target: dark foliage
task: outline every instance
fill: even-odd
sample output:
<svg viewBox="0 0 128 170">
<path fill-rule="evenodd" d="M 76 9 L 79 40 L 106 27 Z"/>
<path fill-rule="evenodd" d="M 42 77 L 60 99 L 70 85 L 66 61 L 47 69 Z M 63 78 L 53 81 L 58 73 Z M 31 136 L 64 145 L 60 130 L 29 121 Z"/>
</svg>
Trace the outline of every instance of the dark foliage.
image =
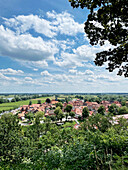
<svg viewBox="0 0 128 170">
<path fill-rule="evenodd" d="M 90 0 L 69 0 L 70 3 L 71 1 L 71 5 L 74 9 L 75 8 L 81 7 L 82 9 L 85 8 L 89 9 L 90 13 L 89 13 L 87 21 L 85 23 L 85 32 L 90 40 L 90 44 L 92 45 L 96 45 L 99 43 L 101 46 L 104 45 L 105 41 L 109 41 L 111 44 L 115 46 L 115 48 L 113 49 L 106 50 L 96 54 L 95 63 L 96 65 L 101 66 L 106 62 L 108 62 L 108 66 L 107 69 L 111 72 L 117 68 L 118 70 L 118 75 L 122 75 L 124 73 L 124 77 L 128 77 L 128 0 Z M 97 25 L 95 24 L 98 23 Z M 99 25 L 101 26 L 96 26 Z"/>
</svg>

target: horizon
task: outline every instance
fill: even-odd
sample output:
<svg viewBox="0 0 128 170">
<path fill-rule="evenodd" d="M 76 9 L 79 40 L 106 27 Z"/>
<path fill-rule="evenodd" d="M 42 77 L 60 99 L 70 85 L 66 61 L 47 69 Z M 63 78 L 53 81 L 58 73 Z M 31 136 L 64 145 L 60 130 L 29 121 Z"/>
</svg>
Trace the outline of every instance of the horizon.
<svg viewBox="0 0 128 170">
<path fill-rule="evenodd" d="M 92 94 L 97 95 L 103 95 L 107 94 L 114 95 L 114 94 L 121 95 L 127 95 L 128 93 L 124 93 L 118 92 L 120 93 L 116 92 L 118 93 L 108 93 L 110 92 L 104 93 L 96 93 L 98 92 L 94 93 L 83 93 L 85 92 L 81 93 L 74 93 L 70 92 L 68 93 L 0 93 L 0 95 L 16 95 L 25 94 L 29 95 L 38 94 L 42 94 L 46 95 L 44 94 L 48 95 L 46 94 L 53 95 L 59 94 L 68 95 L 78 95 L 76 94 L 81 95 L 94 95 Z"/>
</svg>

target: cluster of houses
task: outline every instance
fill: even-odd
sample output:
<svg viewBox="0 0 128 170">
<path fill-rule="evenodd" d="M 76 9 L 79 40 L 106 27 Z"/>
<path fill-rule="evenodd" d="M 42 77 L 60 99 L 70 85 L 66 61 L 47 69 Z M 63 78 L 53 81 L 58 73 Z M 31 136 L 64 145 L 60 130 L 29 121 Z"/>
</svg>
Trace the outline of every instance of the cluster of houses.
<svg viewBox="0 0 128 170">
<path fill-rule="evenodd" d="M 69 103 L 64 102 L 63 105 L 62 111 L 65 112 L 65 107 L 66 109 L 67 104 L 71 104 L 72 106 L 72 110 L 75 114 L 75 118 L 78 118 L 80 115 L 82 118 L 82 112 L 84 107 L 88 107 L 90 114 L 91 116 L 94 113 L 96 113 L 99 107 L 102 105 L 105 107 L 106 112 L 108 112 L 108 107 L 113 103 L 111 103 L 108 101 L 103 101 L 99 104 L 96 102 L 90 102 L 88 101 L 84 102 L 84 100 L 76 99 L 72 99 L 74 100 L 67 102 Z M 42 111 L 45 113 L 45 117 L 53 115 L 55 115 L 54 110 L 55 112 L 56 104 L 59 102 L 55 100 L 51 100 L 51 102 L 49 103 L 45 103 L 47 102 L 40 104 L 24 105 L 21 107 L 20 108 L 20 113 L 18 115 L 19 118 L 23 120 L 25 119 L 25 113 L 26 115 L 29 111 L 30 112 L 34 113 Z M 114 103 L 119 107 L 121 107 L 121 103 L 117 101 L 112 102 Z"/>
</svg>

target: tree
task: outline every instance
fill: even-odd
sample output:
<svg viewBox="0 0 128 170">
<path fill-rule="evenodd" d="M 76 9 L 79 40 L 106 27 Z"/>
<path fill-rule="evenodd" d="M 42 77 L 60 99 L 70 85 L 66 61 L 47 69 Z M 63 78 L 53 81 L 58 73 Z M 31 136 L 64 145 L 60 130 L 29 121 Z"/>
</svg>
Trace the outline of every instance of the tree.
<svg viewBox="0 0 128 170">
<path fill-rule="evenodd" d="M 20 101 L 22 99 L 20 97 L 16 96 L 15 97 L 15 101 Z"/>
<path fill-rule="evenodd" d="M 29 121 L 33 120 L 34 118 L 34 114 L 30 112 L 29 111 L 26 115 L 25 113 L 25 118 L 29 119 Z"/>
<path fill-rule="evenodd" d="M 69 117 L 70 115 L 72 119 L 75 115 L 75 114 L 72 110 L 69 114 Z"/>
<path fill-rule="evenodd" d="M 59 106 L 55 109 L 54 113 L 57 115 L 58 115 L 60 110 L 61 110 Z"/>
<path fill-rule="evenodd" d="M 23 142 L 23 138 L 22 134 L 21 127 L 19 124 L 19 120 L 18 122 L 17 117 L 10 113 L 9 114 L 5 114 L 1 116 L 0 123 L 0 162 L 2 161 L 8 163 L 6 162 L 20 161 L 22 157 L 22 154 L 20 154 L 20 150 Z"/>
<path fill-rule="evenodd" d="M 64 119 L 64 114 L 62 110 L 60 109 L 59 113 L 57 117 L 58 120 L 62 120 L 63 117 Z"/>
<path fill-rule="evenodd" d="M 72 109 L 72 105 L 71 104 L 67 104 L 66 109 L 65 107 L 65 112 L 66 110 L 69 114 L 70 113 Z"/>
<path fill-rule="evenodd" d="M 121 101 L 122 106 L 126 106 L 126 101 Z"/>
<path fill-rule="evenodd" d="M 63 108 L 63 104 L 60 102 L 59 101 L 56 105 L 57 108 L 58 106 L 62 109 Z"/>
<path fill-rule="evenodd" d="M 128 114 L 128 108 L 125 106 L 121 106 L 123 107 L 119 108 L 119 115 L 124 114 Z"/>
<path fill-rule="evenodd" d="M 103 115 L 96 113 L 98 114 L 92 114 L 92 116 L 89 116 L 89 118 L 85 120 L 83 124 L 82 123 L 82 127 L 84 130 L 88 130 L 86 129 L 93 131 L 98 131 L 95 129 L 98 129 L 103 132 L 104 132 L 109 128 L 112 126 L 111 121 L 112 120 L 111 116 L 107 116 Z"/>
<path fill-rule="evenodd" d="M 60 107 L 59 106 L 55 109 L 54 113 L 56 114 L 57 120 L 63 120 L 61 119 L 65 116 L 64 115 Z"/>
<path fill-rule="evenodd" d="M 92 45 L 96 45 L 99 43 L 101 46 L 104 45 L 105 41 L 109 41 L 111 45 L 112 44 L 116 47 L 113 49 L 106 50 L 96 54 L 95 63 L 96 65 L 101 66 L 106 62 L 108 62 L 108 66 L 107 69 L 111 72 L 116 69 L 119 68 L 118 75 L 122 75 L 124 73 L 124 77 L 128 77 L 128 25 L 128 0 L 101 0 L 103 1 L 97 0 L 90 0 L 92 1 L 86 0 L 69 0 L 70 3 L 71 1 L 71 5 L 74 9 L 75 8 L 81 7 L 82 9 L 85 8 L 89 9 L 89 13 L 87 21 L 85 23 L 85 32 L 90 40 L 90 44 Z"/>
<path fill-rule="evenodd" d="M 41 112 L 36 112 L 35 117 L 35 124 L 40 124 L 40 120 L 44 117 L 44 112 L 40 111 Z"/>
<path fill-rule="evenodd" d="M 82 113 L 82 117 L 85 118 L 89 116 L 89 111 L 87 107 L 84 107 Z"/>
<path fill-rule="evenodd" d="M 32 105 L 32 101 L 30 99 L 29 104 L 30 105 Z"/>
<path fill-rule="evenodd" d="M 51 103 L 51 101 L 48 97 L 46 100 L 46 103 Z"/>
<path fill-rule="evenodd" d="M 115 115 L 118 114 L 119 107 L 115 104 L 111 104 L 111 106 L 109 106 L 108 111 L 113 114 Z"/>
<path fill-rule="evenodd" d="M 65 114 L 66 120 L 66 122 L 69 115 L 68 113 Z"/>
<path fill-rule="evenodd" d="M 99 114 L 104 115 L 105 113 L 105 108 L 102 104 L 98 109 L 99 110 L 97 110 Z"/>
<path fill-rule="evenodd" d="M 81 120 L 81 116 L 79 114 L 78 119 L 80 122 Z"/>
<path fill-rule="evenodd" d="M 12 102 L 16 102 L 15 98 L 14 98 L 10 101 Z"/>
<path fill-rule="evenodd" d="M 41 100 L 38 100 L 37 104 L 41 104 Z"/>
<path fill-rule="evenodd" d="M 55 121 L 56 119 L 55 115 L 51 115 L 50 117 L 52 121 Z"/>
</svg>

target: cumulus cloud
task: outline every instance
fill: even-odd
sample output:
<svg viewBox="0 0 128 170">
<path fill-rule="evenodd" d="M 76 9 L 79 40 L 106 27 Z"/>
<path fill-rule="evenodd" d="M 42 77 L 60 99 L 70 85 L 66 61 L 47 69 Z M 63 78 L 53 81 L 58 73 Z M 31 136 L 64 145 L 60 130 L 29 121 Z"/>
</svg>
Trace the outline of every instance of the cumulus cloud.
<svg viewBox="0 0 128 170">
<path fill-rule="evenodd" d="M 77 72 L 77 70 L 71 69 L 70 68 L 69 73 L 76 74 Z"/>
<path fill-rule="evenodd" d="M 85 73 L 85 75 L 94 75 L 93 71 L 89 70 L 86 70 Z"/>
<path fill-rule="evenodd" d="M 66 12 L 61 12 L 63 13 L 58 14 L 54 11 L 50 12 L 47 12 L 47 16 L 52 19 L 55 19 L 51 22 L 56 26 L 56 31 L 59 32 L 61 33 L 59 34 L 63 34 L 67 35 L 74 36 L 78 33 L 84 33 L 84 24 L 80 24 L 77 22 L 75 22 L 72 15 Z"/>
<path fill-rule="evenodd" d="M 40 73 L 42 74 L 40 75 L 45 76 L 50 76 L 51 74 L 46 70 Z"/>
<path fill-rule="evenodd" d="M 84 67 L 86 62 L 94 60 L 96 53 L 110 48 L 110 44 L 107 42 L 104 46 L 100 47 L 99 45 L 95 46 L 86 45 L 82 45 L 75 48 L 71 47 L 75 44 L 75 40 L 69 40 L 68 37 L 66 39 L 55 39 L 54 37 L 60 34 L 64 34 L 68 36 L 76 36 L 77 33 L 84 33 L 83 29 L 84 25 L 79 23 L 75 21 L 72 15 L 67 12 L 57 13 L 55 11 L 47 12 L 47 18 L 42 18 L 36 15 L 31 15 L 33 14 L 27 16 L 21 15 L 8 19 L 4 17 L 6 28 L 2 24 L 0 27 L 0 39 L 3 41 L 0 45 L 0 56 L 8 56 L 19 60 L 30 61 L 28 65 L 32 65 L 36 67 L 47 67 L 50 60 L 56 65 L 62 67 L 66 67 L 70 68 L 77 67 Z M 31 28 L 36 32 L 52 39 L 46 41 L 41 36 L 35 37 L 28 33 Z M 12 31 L 11 28 L 12 28 L 17 31 Z"/>
<path fill-rule="evenodd" d="M 59 14 L 54 11 L 50 12 L 47 12 L 47 19 L 42 18 L 36 15 L 31 14 L 26 16 L 22 15 L 7 19 L 8 18 L 3 18 L 4 20 L 4 25 L 6 26 L 1 25 L 0 28 L 0 38 L 2 42 L 0 45 L 0 55 L 3 56 L 8 56 L 15 59 L 27 61 L 32 61 L 28 64 L 33 65 L 34 65 L 38 67 L 48 66 L 48 65 L 47 61 L 52 60 L 56 64 L 60 66 L 65 65 L 63 66 L 70 65 L 70 64 L 68 60 L 62 63 L 56 60 L 55 59 L 55 55 L 60 53 L 61 50 L 64 51 L 71 48 L 71 46 L 75 44 L 75 40 L 69 40 L 68 38 L 65 40 L 61 40 L 53 39 L 54 37 L 58 35 L 58 33 L 63 34 L 70 36 L 74 36 L 78 33 L 84 33 L 83 26 L 83 24 L 79 24 L 79 23 L 75 21 L 72 15 L 66 12 L 59 13 Z M 43 34 L 47 37 L 51 38 L 51 40 L 48 39 L 44 41 L 44 39 L 40 36 L 36 37 L 32 36 L 28 31 L 32 29 L 39 34 Z M 76 63 L 80 66 L 83 65 L 79 62 Z M 76 62 L 72 60 L 72 61 L 75 66 Z M 69 58 L 70 56 L 72 54 L 69 54 Z"/>
<path fill-rule="evenodd" d="M 21 15 L 20 15 L 16 17 L 8 19 L 4 18 L 5 22 L 6 25 L 10 27 L 12 27 L 17 30 L 18 33 L 21 34 L 19 33 L 24 33 L 29 30 L 32 29 L 34 29 L 37 33 L 44 34 L 46 36 L 51 38 L 57 34 L 53 31 L 55 29 L 54 26 L 52 26 L 50 21 L 44 19 L 39 17 L 40 16 L 35 15 L 31 15 L 33 14 L 27 16 Z"/>
<path fill-rule="evenodd" d="M 38 71 L 38 69 L 36 68 L 32 69 L 35 71 Z"/>
<path fill-rule="evenodd" d="M 25 80 L 27 81 L 31 81 L 34 80 L 30 77 L 25 77 Z"/>
<path fill-rule="evenodd" d="M 4 74 L 11 75 L 20 75 L 24 73 L 22 70 L 15 70 L 11 68 L 6 68 L 8 69 L 0 69 L 0 72 Z"/>
<path fill-rule="evenodd" d="M 74 48 L 72 53 L 64 52 L 61 53 L 59 60 L 57 58 L 54 62 L 54 64 L 55 64 L 61 67 L 75 67 L 73 66 L 79 67 L 83 67 L 87 65 L 87 62 L 94 61 L 95 57 L 96 57 L 96 53 L 100 52 L 104 50 L 107 50 L 111 48 L 114 48 L 114 46 L 112 46 L 107 40 L 104 46 L 98 46 L 100 45 L 95 46 L 85 45 L 80 46 L 75 49 Z M 90 65 L 86 66 L 88 67 L 92 67 L 91 63 Z"/>
<path fill-rule="evenodd" d="M 94 72 L 90 70 L 85 70 L 84 72 L 72 69 L 71 70 L 70 68 L 69 73 L 76 74 L 79 76 L 82 75 L 94 75 Z"/>
<path fill-rule="evenodd" d="M 9 80 L 9 77 L 5 76 L 1 73 L 0 74 L 0 79 Z"/>
<path fill-rule="evenodd" d="M 119 77 L 112 76 L 101 74 L 99 75 L 98 76 L 97 74 L 96 79 L 99 80 L 110 82 L 118 82 L 122 79 Z"/>
<path fill-rule="evenodd" d="M 17 34 L 9 29 L 5 29 L 1 24 L 0 29 L 0 38 L 2 42 L 0 45 L 0 55 L 5 56 L 7 56 L 18 59 L 23 60 L 37 61 L 47 59 L 52 59 L 54 58 L 54 54 L 58 52 L 58 50 L 54 44 L 55 43 L 53 43 L 49 41 L 45 42 L 41 37 L 33 37 L 32 35 L 28 34 L 17 35 Z"/>
<path fill-rule="evenodd" d="M 76 23 L 72 15 L 66 12 L 59 13 L 59 14 L 54 11 L 50 12 L 47 12 L 47 15 L 48 19 L 45 19 L 33 14 L 25 16 L 26 15 L 20 15 L 13 18 L 7 19 L 8 18 L 3 18 L 5 21 L 5 23 L 8 27 L 12 27 L 16 30 L 18 34 L 24 33 L 29 30 L 31 29 L 35 30 L 35 32 L 42 34 L 50 38 L 56 37 L 58 33 L 67 35 L 72 36 L 76 35 L 78 33 L 84 33 L 84 25 L 77 22 Z M 48 20 L 50 19 L 51 21 Z"/>
<path fill-rule="evenodd" d="M 47 64 L 46 60 L 42 60 L 44 61 L 32 61 L 27 64 L 29 64 L 33 66 L 39 67 L 43 68 L 41 67 L 48 67 L 48 62 Z"/>
<path fill-rule="evenodd" d="M 62 52 L 60 56 L 60 58 L 55 60 L 54 63 L 55 64 L 61 67 L 65 67 L 72 68 L 75 66 L 76 68 L 76 66 L 83 67 L 84 65 L 81 60 L 80 61 L 77 55 L 73 53 Z"/>
<path fill-rule="evenodd" d="M 0 74 L 0 80 L 13 81 L 18 81 L 18 79 L 14 77 L 8 77 L 1 73 Z"/>
</svg>

